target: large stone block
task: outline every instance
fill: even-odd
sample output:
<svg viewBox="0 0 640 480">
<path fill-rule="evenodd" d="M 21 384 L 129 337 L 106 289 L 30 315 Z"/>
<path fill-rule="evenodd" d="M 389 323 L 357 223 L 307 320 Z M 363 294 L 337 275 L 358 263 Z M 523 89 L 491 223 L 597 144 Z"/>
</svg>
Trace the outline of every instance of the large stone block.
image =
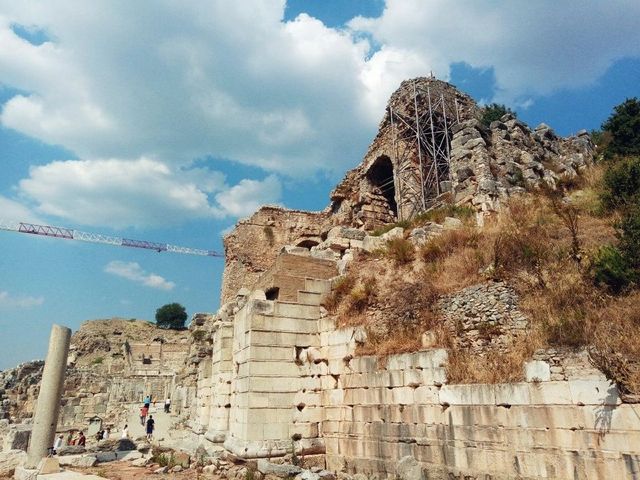
<svg viewBox="0 0 640 480">
<path fill-rule="evenodd" d="M 587 380 L 576 380 L 568 380 L 571 397 L 574 404 L 581 405 L 617 405 L 621 403 L 618 391 L 615 385 L 606 380 L 591 379 Z"/>
<path fill-rule="evenodd" d="M 543 382 L 539 383 L 530 383 L 529 386 L 531 403 L 535 405 L 555 405 L 572 404 L 573 402 L 571 393 L 568 382 Z"/>
<path fill-rule="evenodd" d="M 538 381 L 549 381 L 551 378 L 551 374 L 550 367 L 548 363 L 544 361 L 535 360 L 525 363 L 524 367 L 525 371 L 525 378 L 527 382 Z"/>
<path fill-rule="evenodd" d="M 454 405 L 495 405 L 495 390 L 494 385 L 480 384 L 475 384 L 471 385 L 444 385 L 439 392 L 439 399 L 441 404 Z"/>
<path fill-rule="evenodd" d="M 495 385 L 495 391 L 496 405 L 504 405 L 508 406 L 515 405 L 528 405 L 531 403 L 531 399 L 529 385 L 526 383 L 516 383 L 514 384 L 499 384 Z"/>
<path fill-rule="evenodd" d="M 16 468 L 16 467 L 21 466 L 26 462 L 27 456 L 26 452 L 22 450 L 14 449 L 0 452 L 0 476 L 8 476 L 12 475 Z"/>
</svg>

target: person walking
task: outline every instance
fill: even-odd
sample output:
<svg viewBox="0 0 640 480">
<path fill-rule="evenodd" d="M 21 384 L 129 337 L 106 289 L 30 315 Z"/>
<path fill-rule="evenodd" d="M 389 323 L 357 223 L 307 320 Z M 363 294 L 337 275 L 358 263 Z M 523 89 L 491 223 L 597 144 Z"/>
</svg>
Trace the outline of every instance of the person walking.
<svg viewBox="0 0 640 480">
<path fill-rule="evenodd" d="M 165 413 L 169 413 L 170 411 L 171 402 L 170 398 L 168 398 L 165 400 L 164 407 L 164 411 Z"/>
<path fill-rule="evenodd" d="M 146 435 L 148 440 L 151 441 L 153 436 L 154 426 L 155 428 L 155 422 L 152 415 L 149 415 L 149 418 L 146 423 Z"/>
<path fill-rule="evenodd" d="M 125 425 L 122 431 L 121 435 L 121 439 L 127 439 L 129 435 L 128 434 L 128 424 L 125 424 Z"/>
<path fill-rule="evenodd" d="M 141 426 L 145 426 L 146 422 L 146 418 L 148 414 L 149 410 L 149 409 L 148 405 L 144 404 L 140 411 Z"/>
</svg>

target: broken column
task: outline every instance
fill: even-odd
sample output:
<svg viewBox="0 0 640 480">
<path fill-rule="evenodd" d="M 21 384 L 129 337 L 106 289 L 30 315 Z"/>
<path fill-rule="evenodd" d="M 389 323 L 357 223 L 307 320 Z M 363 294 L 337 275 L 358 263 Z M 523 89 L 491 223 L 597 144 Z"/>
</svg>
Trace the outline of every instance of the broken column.
<svg viewBox="0 0 640 480">
<path fill-rule="evenodd" d="M 54 324 L 51 331 L 48 351 L 44 367 L 34 418 L 32 434 L 28 450 L 27 468 L 33 468 L 37 467 L 41 459 L 47 456 L 48 449 L 52 447 L 56 430 L 65 375 L 71 332 L 69 328 Z"/>
</svg>

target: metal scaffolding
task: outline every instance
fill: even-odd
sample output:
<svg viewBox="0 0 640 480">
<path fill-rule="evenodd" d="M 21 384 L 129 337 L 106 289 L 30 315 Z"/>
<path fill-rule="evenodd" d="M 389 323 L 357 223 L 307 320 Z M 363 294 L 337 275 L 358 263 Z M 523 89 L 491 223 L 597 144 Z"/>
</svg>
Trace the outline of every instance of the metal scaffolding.
<svg viewBox="0 0 640 480">
<path fill-rule="evenodd" d="M 459 122 L 459 110 L 457 100 L 447 102 L 443 93 L 433 93 L 428 82 L 426 86 L 418 83 L 413 80 L 411 105 L 408 101 L 403 112 L 388 106 L 388 111 L 393 138 L 393 147 L 395 158 L 392 160 L 396 174 L 398 209 L 403 211 L 402 218 L 407 219 L 432 206 L 436 198 L 442 193 L 441 182 L 450 179 L 450 147 L 452 136 L 452 127 Z"/>
</svg>

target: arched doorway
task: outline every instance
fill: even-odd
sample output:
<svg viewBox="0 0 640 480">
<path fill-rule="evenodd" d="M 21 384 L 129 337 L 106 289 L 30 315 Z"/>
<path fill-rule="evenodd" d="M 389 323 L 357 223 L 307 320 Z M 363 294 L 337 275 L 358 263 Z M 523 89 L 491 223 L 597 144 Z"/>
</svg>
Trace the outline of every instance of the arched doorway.
<svg viewBox="0 0 640 480">
<path fill-rule="evenodd" d="M 373 187 L 375 191 L 383 196 L 394 216 L 397 218 L 397 205 L 395 197 L 395 184 L 393 164 L 388 156 L 382 155 L 376 159 L 367 172 L 366 177 Z"/>
</svg>

